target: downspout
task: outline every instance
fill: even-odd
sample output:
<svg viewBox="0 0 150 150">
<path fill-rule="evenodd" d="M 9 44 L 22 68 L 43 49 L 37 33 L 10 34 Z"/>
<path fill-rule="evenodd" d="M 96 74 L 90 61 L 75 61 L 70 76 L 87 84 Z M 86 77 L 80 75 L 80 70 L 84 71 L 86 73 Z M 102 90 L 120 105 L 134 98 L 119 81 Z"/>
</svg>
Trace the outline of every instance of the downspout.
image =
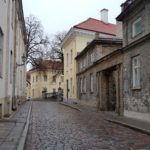
<svg viewBox="0 0 150 150">
<path fill-rule="evenodd" d="M 17 32 L 17 2 L 16 1 L 18 0 L 14 0 L 13 4 L 15 8 L 14 19 L 15 19 L 14 22 L 14 54 L 13 69 L 13 88 L 12 93 L 13 91 L 12 96 L 12 110 L 16 110 L 17 109 L 16 102 L 16 98 L 15 94 L 16 90 L 15 92 L 16 84 L 16 66 L 17 68 L 16 63 L 16 43 L 17 37 L 16 39 L 17 35 L 16 36 Z"/>
<path fill-rule="evenodd" d="M 7 44 L 8 43 L 6 47 L 7 52 L 6 50 L 6 56 L 9 58 L 10 54 L 9 56 L 10 52 L 10 0 L 8 1 L 7 16 L 7 38 L 6 39 L 8 40 Z M 5 64 L 6 63 L 7 64 L 6 67 L 6 80 L 5 93 L 5 97 L 8 98 L 8 88 L 9 84 L 8 86 L 9 80 L 8 82 L 9 76 L 8 78 L 9 74 L 8 76 L 9 68 L 9 61 L 7 60 L 11 60 L 10 59 L 6 60 Z"/>
</svg>

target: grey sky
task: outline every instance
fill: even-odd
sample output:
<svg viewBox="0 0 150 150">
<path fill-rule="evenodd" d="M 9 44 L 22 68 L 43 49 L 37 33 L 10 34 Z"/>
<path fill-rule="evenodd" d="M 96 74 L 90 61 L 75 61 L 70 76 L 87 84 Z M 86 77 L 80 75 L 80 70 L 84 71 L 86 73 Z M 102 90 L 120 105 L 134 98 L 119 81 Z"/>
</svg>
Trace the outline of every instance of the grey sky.
<svg viewBox="0 0 150 150">
<path fill-rule="evenodd" d="M 100 19 L 100 15 L 99 11 L 104 8 L 110 9 L 109 10 L 109 21 L 113 23 L 115 23 L 115 19 L 118 14 L 119 14 L 121 10 L 120 5 L 126 0 L 23 0 L 23 3 L 25 16 L 27 16 L 30 14 L 32 14 L 38 17 L 42 23 L 46 32 L 49 34 L 54 34 L 60 31 L 66 30 L 67 31 L 74 25 L 79 23 L 90 17 L 98 19 Z"/>
</svg>

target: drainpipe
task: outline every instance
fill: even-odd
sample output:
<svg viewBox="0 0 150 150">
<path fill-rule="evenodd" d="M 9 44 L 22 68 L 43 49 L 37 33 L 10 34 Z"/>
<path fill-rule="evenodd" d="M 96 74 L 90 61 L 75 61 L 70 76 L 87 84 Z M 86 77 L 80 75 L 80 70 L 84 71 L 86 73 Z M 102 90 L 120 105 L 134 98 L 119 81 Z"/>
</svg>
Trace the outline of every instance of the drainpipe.
<svg viewBox="0 0 150 150">
<path fill-rule="evenodd" d="M 13 83 L 12 98 L 12 110 L 16 110 L 17 109 L 16 102 L 15 90 L 16 86 L 16 66 L 17 68 L 16 63 L 16 47 L 17 33 L 17 0 L 14 0 L 13 3 L 14 3 L 13 6 L 15 7 L 15 11 L 14 18 L 15 19 L 14 22 L 14 54 L 13 69 Z"/>
</svg>

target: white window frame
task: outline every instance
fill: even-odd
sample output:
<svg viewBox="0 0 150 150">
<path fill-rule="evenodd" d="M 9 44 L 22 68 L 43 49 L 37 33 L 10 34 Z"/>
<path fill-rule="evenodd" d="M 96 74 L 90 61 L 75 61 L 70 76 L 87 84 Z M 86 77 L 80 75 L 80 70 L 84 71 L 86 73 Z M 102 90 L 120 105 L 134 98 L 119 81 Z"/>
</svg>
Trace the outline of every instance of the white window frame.
<svg viewBox="0 0 150 150">
<path fill-rule="evenodd" d="M 136 36 L 142 32 L 142 29 L 141 29 L 141 31 L 139 31 L 138 33 L 136 33 L 135 29 L 137 23 L 141 22 L 141 26 L 142 26 L 142 20 L 140 16 L 138 19 L 135 20 L 132 24 L 132 37 L 134 37 Z M 142 28 L 142 27 L 141 28 Z"/>
<path fill-rule="evenodd" d="M 140 55 L 136 55 L 138 56 L 132 57 L 132 88 L 135 89 L 140 89 Z"/>
</svg>

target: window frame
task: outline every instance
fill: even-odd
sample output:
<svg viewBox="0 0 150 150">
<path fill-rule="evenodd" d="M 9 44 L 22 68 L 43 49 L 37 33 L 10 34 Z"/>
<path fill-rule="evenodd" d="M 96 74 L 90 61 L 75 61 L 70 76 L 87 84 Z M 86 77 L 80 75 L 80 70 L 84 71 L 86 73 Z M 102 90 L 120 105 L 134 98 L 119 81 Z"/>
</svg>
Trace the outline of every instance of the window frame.
<svg viewBox="0 0 150 150">
<path fill-rule="evenodd" d="M 47 82 L 48 77 L 47 76 L 47 75 L 42 76 L 44 77 L 44 82 Z"/>
<path fill-rule="evenodd" d="M 83 91 L 85 94 L 87 90 L 86 89 L 86 77 L 84 77 L 83 80 Z"/>
<path fill-rule="evenodd" d="M 139 17 L 132 23 L 132 36 L 133 38 L 137 36 L 142 33 L 142 19 L 143 18 Z M 140 22 L 141 22 L 141 31 L 137 33 L 135 33 L 135 25 Z"/>
<path fill-rule="evenodd" d="M 141 68 L 140 55 L 135 55 L 137 56 L 132 57 L 131 61 L 132 63 L 132 89 L 140 89 L 141 87 Z M 135 64 L 135 59 L 137 62 L 137 64 Z M 137 74 L 137 76 L 135 72 L 139 73 Z"/>
<path fill-rule="evenodd" d="M 83 80 L 84 79 L 80 78 L 80 92 L 82 95 L 83 91 Z"/>
<path fill-rule="evenodd" d="M 94 77 L 92 72 L 90 75 L 90 92 L 93 93 L 94 91 Z"/>
</svg>

